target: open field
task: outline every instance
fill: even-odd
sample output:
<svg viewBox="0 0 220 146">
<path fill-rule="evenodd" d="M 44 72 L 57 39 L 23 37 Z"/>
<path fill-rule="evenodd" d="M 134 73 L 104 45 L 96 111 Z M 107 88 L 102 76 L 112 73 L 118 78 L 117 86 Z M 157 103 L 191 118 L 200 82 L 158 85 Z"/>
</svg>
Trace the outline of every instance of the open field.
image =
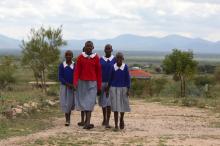
<svg viewBox="0 0 220 146">
<path fill-rule="evenodd" d="M 151 67 L 144 69 L 152 73 L 152 82 L 156 79 L 165 79 L 166 83 L 158 95 L 156 89 L 152 97 L 148 92 L 149 86 L 156 87 L 156 86 L 146 82 L 143 94 L 139 95 L 137 94 L 132 96 L 131 101 L 132 112 L 127 114 L 125 118 L 126 122 L 126 129 L 122 131 L 116 132 L 112 129 L 107 131 L 101 126 L 102 116 L 101 110 L 97 105 L 91 121 L 97 126 L 91 131 L 84 130 L 76 125 L 80 118 L 79 112 L 75 112 L 72 116 L 72 124 L 69 128 L 64 127 L 64 120 L 63 113 L 60 112 L 58 101 L 59 91 L 59 86 L 55 85 L 49 87 L 45 93 L 40 89 L 29 84 L 29 82 L 34 81 L 33 73 L 28 66 L 22 66 L 20 62 L 20 58 L 16 57 L 14 61 L 17 66 L 14 75 L 16 82 L 12 84 L 5 89 L 1 91 L 0 113 L 4 113 L 3 111 L 32 103 L 39 105 L 35 108 L 26 109 L 25 113 L 18 114 L 15 118 L 7 118 L 2 114 L 0 116 L 0 145 L 25 145 L 29 146 L 34 145 L 97 145 L 151 145 L 155 146 L 174 145 L 202 145 L 220 145 L 220 88 L 219 84 L 210 86 L 211 97 L 206 97 L 202 88 L 198 88 L 193 84 L 193 80 L 187 82 L 187 98 L 177 98 L 176 94 L 179 92 L 178 82 L 173 81 L 173 75 L 166 75 L 162 72 L 156 73 L 155 68 L 160 66 L 165 54 L 150 53 L 148 54 L 132 53 L 125 52 L 126 63 L 130 65 L 151 65 Z M 217 66 L 220 62 L 220 56 L 216 55 L 199 55 L 197 59 L 201 59 L 198 64 L 208 64 Z M 52 102 L 56 101 L 55 105 L 49 105 L 47 101 Z M 206 74 L 204 76 L 213 77 L 213 74 Z M 110 123 L 113 125 L 113 115 Z M 195 75 L 200 77 L 200 74 Z"/>
</svg>

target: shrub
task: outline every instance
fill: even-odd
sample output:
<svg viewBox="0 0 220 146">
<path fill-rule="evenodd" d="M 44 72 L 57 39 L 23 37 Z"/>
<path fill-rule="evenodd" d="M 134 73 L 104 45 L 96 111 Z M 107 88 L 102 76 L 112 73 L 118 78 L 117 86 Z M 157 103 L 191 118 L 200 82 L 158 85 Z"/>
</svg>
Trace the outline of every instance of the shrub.
<svg viewBox="0 0 220 146">
<path fill-rule="evenodd" d="M 215 81 L 213 77 L 203 76 L 198 76 L 194 78 L 194 82 L 196 86 L 200 88 L 201 87 L 207 85 L 205 84 L 210 84 L 211 85 L 215 84 Z"/>
<path fill-rule="evenodd" d="M 144 80 L 140 80 L 135 78 L 133 78 L 131 84 L 131 90 L 134 96 L 138 95 L 137 96 L 139 97 L 143 94 L 145 85 L 145 81 Z"/>
<path fill-rule="evenodd" d="M 54 97 L 59 96 L 59 90 L 58 86 L 52 86 L 48 88 L 47 92 L 46 92 L 48 96 L 56 96 Z"/>
<path fill-rule="evenodd" d="M 155 93 L 156 97 L 157 95 L 158 97 L 161 92 L 165 87 L 165 86 L 167 83 L 168 82 L 167 79 L 163 78 L 159 78 L 157 79 L 153 79 L 152 82 L 153 86 L 152 84 L 153 92 L 153 96 Z"/>
<path fill-rule="evenodd" d="M 191 97 L 186 97 L 182 99 L 182 105 L 185 106 L 189 107 L 196 106 L 197 106 L 198 102 L 198 99 Z"/>
<path fill-rule="evenodd" d="M 15 82 L 15 77 L 13 76 L 15 72 L 16 67 L 13 63 L 13 58 L 8 56 L 5 56 L 1 59 L 0 64 L 0 89 L 4 89 L 10 84 Z"/>
</svg>

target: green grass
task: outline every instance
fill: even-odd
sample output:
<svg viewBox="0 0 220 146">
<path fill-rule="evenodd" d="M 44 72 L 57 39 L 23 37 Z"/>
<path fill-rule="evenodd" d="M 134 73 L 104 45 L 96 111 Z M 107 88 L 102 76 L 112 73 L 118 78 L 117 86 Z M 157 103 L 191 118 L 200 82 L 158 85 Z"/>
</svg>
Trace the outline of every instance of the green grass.
<svg viewBox="0 0 220 146">
<path fill-rule="evenodd" d="M 56 98 L 56 99 L 59 97 L 55 96 L 49 96 L 41 91 L 40 89 L 36 89 L 31 87 L 27 84 L 23 83 L 18 83 L 11 88 L 14 90 L 9 91 L 5 90 L 2 94 L 3 100 L 4 100 L 4 104 L 0 103 L 1 109 L 0 107 L 0 112 L 2 112 L 7 109 L 11 107 L 16 107 L 16 105 L 22 105 L 31 101 L 31 102 L 35 102 L 39 104 L 39 105 L 38 109 L 41 111 L 37 111 L 37 109 L 32 110 L 28 110 L 28 115 L 23 114 L 19 116 L 19 114 L 15 119 L 11 119 L 1 118 L 0 123 L 0 139 L 4 139 L 9 137 L 21 135 L 26 135 L 32 133 L 52 127 L 53 125 L 52 126 L 53 117 L 58 117 L 62 115 L 61 111 L 60 113 L 60 109 L 57 104 L 55 107 L 50 107 L 43 103 L 48 99 L 52 100 Z M 57 90 L 56 87 L 55 89 L 51 89 L 53 90 Z"/>
<path fill-rule="evenodd" d="M 23 115 L 20 116 L 15 119 L 10 119 L 2 118 L 0 121 L 0 139 L 4 139 L 10 137 L 24 135 L 26 135 L 53 127 L 53 125 L 52 121 L 53 121 L 55 117 L 59 117 L 63 114 L 60 111 L 58 106 L 54 107 L 46 107 L 42 109 L 41 110 L 40 112 L 34 111 L 32 111 L 30 115 L 27 116 Z"/>
<path fill-rule="evenodd" d="M 18 64 L 17 69 L 14 75 L 16 79 L 16 82 L 5 89 L 0 91 L 1 98 L 0 103 L 0 114 L 6 110 L 12 107 L 16 107 L 18 105 L 22 105 L 29 102 L 35 102 L 39 104 L 38 109 L 28 109 L 28 113 L 19 115 L 14 119 L 8 119 L 1 115 L 0 116 L 0 139 L 4 139 L 10 137 L 22 135 L 26 135 L 32 133 L 49 128 L 53 126 L 52 122 L 55 117 L 59 117 L 64 114 L 62 114 L 58 105 L 54 107 L 50 107 L 46 104 L 44 104 L 47 99 L 51 100 L 55 99 L 58 100 L 58 96 L 59 88 L 58 86 L 52 86 L 48 88 L 48 93 L 43 93 L 41 89 L 37 89 L 29 84 L 30 81 L 34 81 L 34 78 L 32 72 L 29 68 L 24 68 Z"/>
<path fill-rule="evenodd" d="M 155 97 L 147 97 L 145 98 L 146 102 L 159 102 L 165 105 L 172 105 L 183 106 L 190 107 L 207 108 L 211 109 L 215 112 L 216 112 L 220 113 L 220 100 L 217 96 L 217 98 L 211 98 L 199 97 L 195 97 L 175 98 L 170 96 L 166 97 L 160 97 L 153 96 Z"/>
<path fill-rule="evenodd" d="M 168 146 L 166 144 L 168 139 L 170 139 L 170 137 L 164 136 L 162 137 L 161 138 L 160 136 L 159 141 L 157 146 Z"/>
<path fill-rule="evenodd" d="M 54 145 L 65 146 L 67 145 L 76 146 L 87 145 L 85 146 L 100 144 L 94 139 L 95 140 L 87 139 L 83 139 L 76 137 L 69 135 L 71 134 L 66 134 L 64 135 L 52 136 L 47 139 L 38 139 L 33 142 L 28 142 L 30 143 L 25 146 L 29 146 L 46 145 Z"/>
</svg>

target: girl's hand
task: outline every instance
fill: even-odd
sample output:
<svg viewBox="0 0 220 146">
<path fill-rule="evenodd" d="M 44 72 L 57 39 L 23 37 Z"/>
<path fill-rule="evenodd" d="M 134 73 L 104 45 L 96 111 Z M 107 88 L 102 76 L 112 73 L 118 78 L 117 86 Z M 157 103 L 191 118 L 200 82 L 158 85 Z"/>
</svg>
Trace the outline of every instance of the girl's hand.
<svg viewBox="0 0 220 146">
<path fill-rule="evenodd" d="M 107 86 L 105 90 L 106 94 L 107 99 L 109 96 L 109 87 L 110 89 L 109 85 L 108 88 Z"/>
<path fill-rule="evenodd" d="M 128 93 L 126 93 L 129 98 L 130 93 L 129 90 L 129 89 L 128 87 L 127 92 Z"/>
<path fill-rule="evenodd" d="M 106 93 L 108 91 L 108 87 L 107 86 L 104 90 Z"/>
<path fill-rule="evenodd" d="M 126 93 L 129 98 L 129 96 L 130 94 L 128 90 L 127 93 Z"/>
<path fill-rule="evenodd" d="M 99 88 L 97 91 L 97 96 L 100 96 L 101 94 L 101 90 Z"/>
<path fill-rule="evenodd" d="M 72 84 L 68 83 L 66 83 L 66 86 L 71 89 L 74 89 L 74 86 Z"/>
<path fill-rule="evenodd" d="M 109 90 L 107 90 L 106 93 L 106 98 L 110 97 L 109 96 Z"/>
<path fill-rule="evenodd" d="M 66 82 L 66 86 L 69 88 L 71 88 L 71 84 L 67 83 Z"/>
<path fill-rule="evenodd" d="M 76 91 L 77 88 L 73 85 L 73 91 Z"/>
</svg>

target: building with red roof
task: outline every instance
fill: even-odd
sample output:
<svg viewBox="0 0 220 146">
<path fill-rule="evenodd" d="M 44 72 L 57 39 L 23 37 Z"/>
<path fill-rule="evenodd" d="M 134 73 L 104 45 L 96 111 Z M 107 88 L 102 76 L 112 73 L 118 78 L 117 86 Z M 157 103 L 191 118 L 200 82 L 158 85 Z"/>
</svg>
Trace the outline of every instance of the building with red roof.
<svg viewBox="0 0 220 146">
<path fill-rule="evenodd" d="M 132 68 L 131 68 L 129 72 L 130 72 L 130 74 L 131 78 L 144 79 L 150 79 L 151 78 L 151 74 L 150 73 L 143 70 L 139 68 L 134 67 Z"/>
</svg>

